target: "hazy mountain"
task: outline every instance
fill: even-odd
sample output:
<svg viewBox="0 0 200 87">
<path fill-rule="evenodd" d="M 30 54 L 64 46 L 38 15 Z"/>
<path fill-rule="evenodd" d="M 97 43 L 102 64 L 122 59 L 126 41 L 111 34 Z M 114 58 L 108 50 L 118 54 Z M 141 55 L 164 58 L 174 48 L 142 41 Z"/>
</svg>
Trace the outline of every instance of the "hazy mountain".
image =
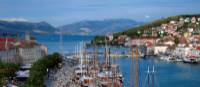
<svg viewBox="0 0 200 87">
<path fill-rule="evenodd" d="M 69 24 L 62 26 L 61 26 L 57 28 L 62 29 L 62 32 L 66 34 L 77 35 L 104 35 L 108 33 L 118 32 L 123 31 L 136 26 L 143 24 L 142 22 L 137 22 L 133 20 L 127 19 L 111 19 L 109 20 L 103 20 L 99 21 L 101 20 L 89 21 L 82 21 L 70 24 Z"/>
<path fill-rule="evenodd" d="M 24 21 L 8 21 L 0 20 L 0 31 L 3 32 L 1 31 L 14 32 L 20 32 L 18 33 L 23 32 L 21 33 L 28 31 L 38 33 L 54 33 L 56 29 L 52 26 L 46 22 L 40 22 L 36 23 Z"/>
<path fill-rule="evenodd" d="M 24 32 L 29 31 L 33 33 L 58 33 L 59 31 L 58 29 L 62 29 L 62 31 L 64 34 L 79 35 L 103 35 L 109 33 L 118 32 L 123 31 L 136 26 L 143 24 L 142 22 L 137 22 L 133 20 L 127 19 L 111 19 L 109 20 L 104 20 L 98 21 L 100 20 L 90 21 L 82 21 L 58 27 L 59 28 L 57 29 L 49 24 L 46 22 L 42 22 L 34 23 L 36 22 L 18 21 L 10 21 L 0 20 L 0 30 L 1 32 L 5 31 L 10 32 Z"/>
</svg>

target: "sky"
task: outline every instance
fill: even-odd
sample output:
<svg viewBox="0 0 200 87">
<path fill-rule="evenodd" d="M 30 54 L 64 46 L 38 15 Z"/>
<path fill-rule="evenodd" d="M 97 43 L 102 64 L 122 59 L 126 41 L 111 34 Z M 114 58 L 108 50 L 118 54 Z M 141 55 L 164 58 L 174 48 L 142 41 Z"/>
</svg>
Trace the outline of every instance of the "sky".
<svg viewBox="0 0 200 87">
<path fill-rule="evenodd" d="M 200 13 L 199 4 L 200 6 L 200 0 L 0 0 L 0 19 L 4 20 L 15 21 L 30 21 L 34 22 L 45 21 L 55 26 L 60 26 L 66 24 L 68 24 L 84 20 L 94 20 L 115 19 L 119 18 L 134 19 L 132 20 L 147 22 L 155 20 L 164 17 L 177 15 L 182 14 L 193 14 Z"/>
</svg>

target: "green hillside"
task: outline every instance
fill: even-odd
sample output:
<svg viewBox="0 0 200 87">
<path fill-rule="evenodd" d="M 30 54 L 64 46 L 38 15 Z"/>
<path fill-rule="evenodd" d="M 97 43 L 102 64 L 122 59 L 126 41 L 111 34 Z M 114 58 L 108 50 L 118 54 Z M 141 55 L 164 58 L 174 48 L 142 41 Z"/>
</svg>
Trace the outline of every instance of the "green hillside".
<svg viewBox="0 0 200 87">
<path fill-rule="evenodd" d="M 190 17 L 188 18 L 195 17 L 200 17 L 200 14 L 190 14 L 186 15 L 183 15 L 173 16 L 165 18 L 162 18 L 158 20 L 156 20 L 150 23 L 146 24 L 144 24 L 144 25 L 129 29 L 125 31 L 116 33 L 113 34 L 115 40 L 119 35 L 126 35 L 130 37 L 136 37 L 138 36 L 138 32 L 143 33 L 144 31 L 148 31 L 150 28 L 154 27 L 161 26 L 161 24 L 169 23 L 171 20 L 178 21 L 180 17 L 181 18 L 185 18 Z M 105 36 L 96 36 L 92 42 L 99 43 L 103 42 L 105 38 Z M 188 25 L 184 27 L 190 26 Z M 151 32 L 152 31 L 148 32 L 151 33 Z"/>
</svg>

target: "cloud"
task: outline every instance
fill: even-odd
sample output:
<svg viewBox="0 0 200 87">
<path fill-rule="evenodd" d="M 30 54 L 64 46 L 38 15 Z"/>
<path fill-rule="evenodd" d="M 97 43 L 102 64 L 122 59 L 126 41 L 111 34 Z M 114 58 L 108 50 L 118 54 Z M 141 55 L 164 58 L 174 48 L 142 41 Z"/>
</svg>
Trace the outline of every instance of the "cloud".
<svg viewBox="0 0 200 87">
<path fill-rule="evenodd" d="M 143 17 L 147 18 L 150 18 L 150 15 L 147 14 Z"/>
<path fill-rule="evenodd" d="M 2 20 L 12 22 L 20 21 L 21 22 L 27 22 L 29 20 L 22 18 L 3 18 L 1 19 L 0 20 Z"/>
</svg>

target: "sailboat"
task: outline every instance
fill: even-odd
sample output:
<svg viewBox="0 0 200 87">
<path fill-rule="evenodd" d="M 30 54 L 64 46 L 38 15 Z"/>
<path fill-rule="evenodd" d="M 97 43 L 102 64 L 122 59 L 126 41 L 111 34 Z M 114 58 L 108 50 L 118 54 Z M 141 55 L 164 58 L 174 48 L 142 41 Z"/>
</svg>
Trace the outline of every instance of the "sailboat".
<svg viewBox="0 0 200 87">
<path fill-rule="evenodd" d="M 86 45 L 83 43 L 80 45 L 84 45 L 80 47 L 79 58 L 80 56 L 79 61 L 79 65 L 77 65 L 74 72 L 75 72 L 75 82 L 79 84 L 81 85 L 79 86 L 86 87 L 94 87 L 95 82 L 94 79 L 95 79 L 93 74 L 94 71 L 95 73 L 95 70 L 92 70 L 95 68 L 92 68 L 91 63 L 92 59 L 91 61 L 91 57 L 90 59 L 89 56 L 88 57 L 84 46 Z"/>
<path fill-rule="evenodd" d="M 101 69 L 99 73 L 98 72 L 98 77 L 99 85 L 102 87 L 123 87 L 123 76 L 119 69 L 119 66 L 118 65 L 113 63 L 114 64 L 111 64 L 110 57 L 110 50 L 107 45 L 107 41 L 105 38 L 105 58 L 104 63 L 101 64 Z"/>
</svg>

